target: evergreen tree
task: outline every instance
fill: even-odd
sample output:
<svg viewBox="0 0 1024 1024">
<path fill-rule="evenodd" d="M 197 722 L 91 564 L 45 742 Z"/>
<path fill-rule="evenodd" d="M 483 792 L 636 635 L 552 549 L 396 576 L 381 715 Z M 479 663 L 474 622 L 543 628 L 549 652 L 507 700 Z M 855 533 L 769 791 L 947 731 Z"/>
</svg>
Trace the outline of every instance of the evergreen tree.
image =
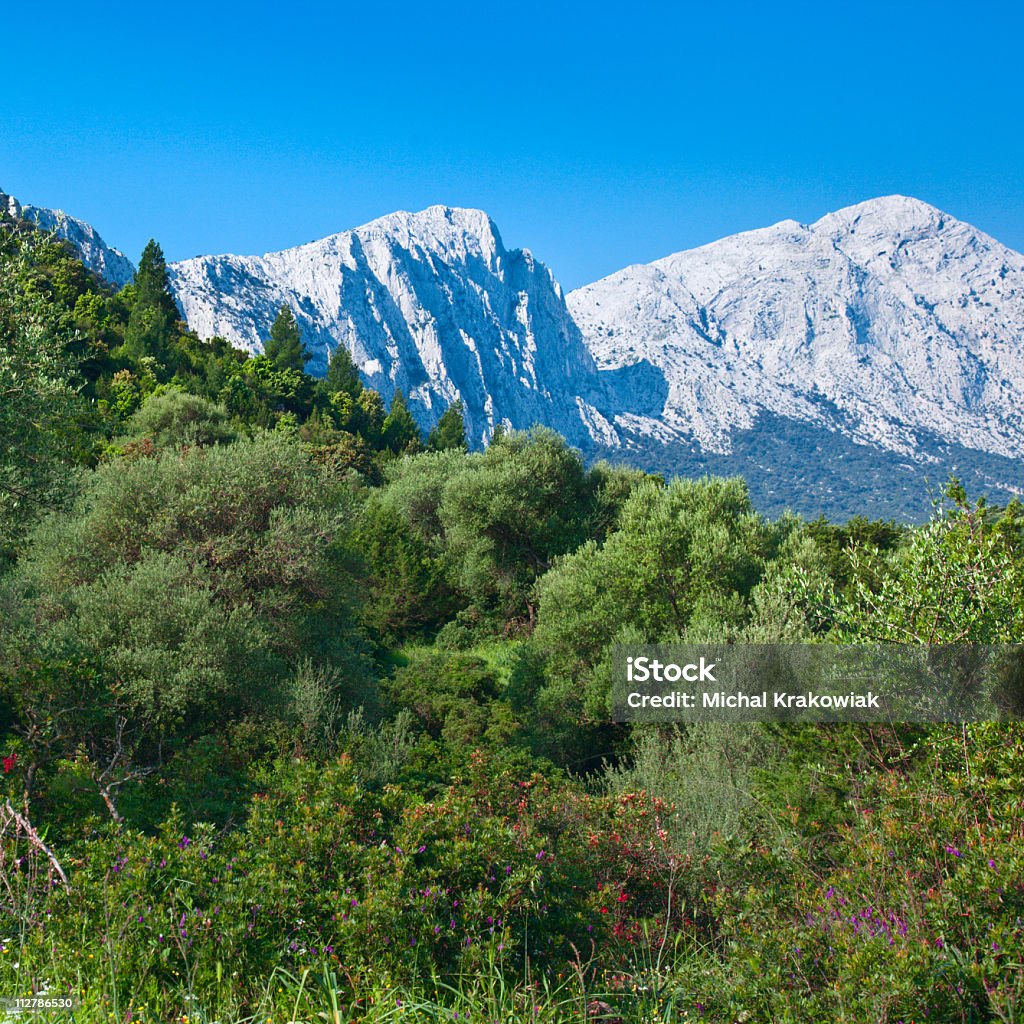
<svg viewBox="0 0 1024 1024">
<path fill-rule="evenodd" d="M 462 411 L 463 407 L 461 399 L 451 404 L 428 435 L 427 444 L 427 450 L 436 451 L 455 449 L 464 451 L 468 449 L 465 432 L 464 420 Z"/>
<path fill-rule="evenodd" d="M 303 371 L 309 357 L 303 346 L 299 328 L 289 304 L 283 304 L 271 328 L 270 335 L 264 346 L 264 355 L 273 362 L 277 369 L 291 369 Z"/>
<path fill-rule="evenodd" d="M 351 411 L 351 419 L 345 428 L 362 436 L 370 446 L 379 451 L 383 444 L 382 433 L 386 417 L 382 399 L 378 392 L 372 389 L 364 389 L 355 402 Z"/>
<path fill-rule="evenodd" d="M 334 350 L 331 355 L 326 376 L 326 383 L 328 394 L 333 395 L 339 392 L 343 392 L 356 399 L 363 390 L 363 385 L 358 370 L 345 344 L 339 344 Z"/>
<path fill-rule="evenodd" d="M 133 359 L 152 356 L 163 362 L 167 361 L 171 341 L 176 331 L 179 314 L 170 290 L 166 263 L 160 245 L 151 239 L 147 244 L 140 259 L 134 282 L 134 301 L 125 331 L 124 352 Z"/>
<path fill-rule="evenodd" d="M 409 451 L 414 452 L 422 449 L 422 441 L 418 427 L 408 407 L 402 391 L 398 389 L 395 393 L 387 416 L 383 425 L 383 441 L 385 447 L 396 453 Z"/>
</svg>

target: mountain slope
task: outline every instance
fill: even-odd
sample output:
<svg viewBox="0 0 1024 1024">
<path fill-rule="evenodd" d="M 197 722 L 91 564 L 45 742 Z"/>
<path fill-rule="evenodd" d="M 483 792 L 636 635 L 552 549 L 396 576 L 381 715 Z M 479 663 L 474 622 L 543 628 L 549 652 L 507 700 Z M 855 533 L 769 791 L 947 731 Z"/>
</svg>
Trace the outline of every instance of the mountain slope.
<svg viewBox="0 0 1024 1024">
<path fill-rule="evenodd" d="M 629 268 L 568 295 L 568 304 L 600 366 L 615 367 L 645 356 L 667 372 L 671 392 L 661 422 L 679 435 L 694 437 L 710 450 L 728 452 L 731 430 L 751 426 L 760 410 L 835 427 L 855 439 L 912 455 L 920 429 L 980 449 L 1006 455 L 1020 454 L 1024 425 L 1014 386 L 1024 370 L 1024 257 L 926 204 L 896 196 L 850 207 L 806 227 L 791 221 L 735 236 L 643 266 Z"/>
<path fill-rule="evenodd" d="M 97 231 L 90 225 L 61 211 L 20 204 L 16 199 L 0 190 L 0 208 L 13 218 L 31 221 L 40 228 L 70 242 L 78 252 L 83 263 L 92 271 L 116 287 L 120 287 L 130 282 L 134 276 L 134 267 L 131 261 L 120 251 L 107 245 Z"/>
<path fill-rule="evenodd" d="M 587 444 L 595 435 L 617 443 L 599 408 L 609 395 L 550 271 L 526 250 L 506 250 L 492 221 L 483 212 L 437 206 L 418 213 L 397 213 L 313 243 L 259 257 L 207 256 L 172 264 L 170 273 L 177 300 L 190 326 L 202 336 L 220 335 L 257 353 L 282 303 L 290 303 L 312 356 L 311 372 L 324 372 L 329 352 L 338 344 L 347 345 L 368 384 L 387 397 L 401 387 L 422 425 L 430 426 L 457 397 L 464 402 L 468 436 L 474 445 L 482 444 L 501 420 L 520 429 L 542 422 L 562 432 L 572 443 Z"/>
<path fill-rule="evenodd" d="M 708 456 L 731 456 L 738 434 L 750 441 L 762 426 L 790 420 L 822 435 L 826 459 L 828 434 L 930 467 L 933 479 L 943 477 L 950 452 L 975 452 L 1017 461 L 1024 450 L 1024 413 L 1016 384 L 1024 378 L 1024 258 L 983 233 L 920 201 L 895 195 L 844 209 L 807 226 L 790 220 L 625 270 L 569 294 L 567 303 L 600 367 L 617 368 L 645 358 L 665 373 L 669 396 L 661 416 L 620 419 L 618 425 L 632 434 L 631 446 L 651 452 L 652 445 L 677 444 Z M 1023 482 L 1018 463 L 998 469 L 996 485 L 1013 490 Z"/>
</svg>

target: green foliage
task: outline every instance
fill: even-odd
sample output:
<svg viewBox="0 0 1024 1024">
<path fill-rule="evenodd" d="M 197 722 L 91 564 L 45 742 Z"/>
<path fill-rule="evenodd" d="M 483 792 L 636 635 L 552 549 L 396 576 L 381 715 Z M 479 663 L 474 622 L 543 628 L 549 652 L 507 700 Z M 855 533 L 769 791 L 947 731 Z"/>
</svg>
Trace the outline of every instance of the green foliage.
<svg viewBox="0 0 1024 1024">
<path fill-rule="evenodd" d="M 172 340 L 178 331 L 179 314 L 170 291 L 166 264 L 161 247 L 152 238 L 147 244 L 140 258 L 134 282 L 134 300 L 124 335 L 123 355 L 135 361 L 145 356 L 151 356 L 163 363 L 169 360 Z"/>
<path fill-rule="evenodd" d="M 414 454 L 422 450 L 421 435 L 400 389 L 396 389 L 387 417 L 383 421 L 381 432 L 383 446 L 395 453 Z"/>
<path fill-rule="evenodd" d="M 358 370 L 347 347 L 343 344 L 338 344 L 331 353 L 325 380 L 325 387 L 328 394 L 333 396 L 339 393 L 344 394 L 355 400 L 364 390 Z"/>
<path fill-rule="evenodd" d="M 533 583 L 550 565 L 553 557 L 573 550 L 585 537 L 581 513 L 589 504 L 586 477 L 581 458 L 552 431 L 539 429 L 526 433 L 508 434 L 498 443 L 493 442 L 484 453 L 467 458 L 464 470 L 446 483 L 437 513 L 444 530 L 453 581 L 471 600 L 496 606 L 505 617 L 532 611 L 529 593 Z"/>
<path fill-rule="evenodd" d="M 269 336 L 264 345 L 264 355 L 278 371 L 293 371 L 301 374 L 309 357 L 303 345 L 300 330 L 290 306 L 284 303 L 271 327 Z"/>
<path fill-rule="evenodd" d="M 593 466 L 589 473 L 589 485 L 594 494 L 593 505 L 593 516 L 588 535 L 601 542 L 617 527 L 621 510 L 634 491 L 647 481 L 663 485 L 663 479 L 626 466 L 612 465 L 603 461 Z"/>
<path fill-rule="evenodd" d="M 496 748 L 508 742 L 516 729 L 509 704 L 499 701 L 500 687 L 499 681 L 489 665 L 481 659 L 468 654 L 454 653 L 439 653 L 418 657 L 407 666 L 399 668 L 385 686 L 385 691 L 393 704 L 411 711 L 423 729 L 434 738 L 444 738 L 451 747 L 470 747 L 483 741 Z"/>
<path fill-rule="evenodd" d="M 234 440 L 237 435 L 229 424 L 227 410 L 219 404 L 172 388 L 151 395 L 137 412 L 133 414 L 127 426 L 127 438 L 149 440 L 155 448 L 176 449 L 225 443 Z"/>
<path fill-rule="evenodd" d="M 100 776 L 111 759 L 126 778 L 151 770 L 203 732 L 250 715 L 287 719 L 296 684 L 287 666 L 300 665 L 330 681 L 332 699 L 349 706 L 372 699 L 372 674 L 352 609 L 355 566 L 346 548 L 353 496 L 345 484 L 317 469 L 294 441 L 268 434 L 220 447 L 190 449 L 112 463 L 97 470 L 70 512 L 40 525 L 10 586 L 15 604 L 28 611 L 1 636 L 5 684 L 16 696 L 16 731 L 36 746 L 29 753 L 41 768 L 71 754 L 76 743 L 85 742 L 90 771 Z M 75 727 L 38 730 L 40 719 L 58 723 L 70 707 L 86 707 Z M 88 679 L 88 698 L 72 696 L 81 679 Z"/>
<path fill-rule="evenodd" d="M 451 404 L 442 415 L 433 429 L 429 433 L 426 446 L 428 451 L 458 450 L 465 451 L 469 449 L 466 441 L 462 402 L 460 400 Z"/>
<path fill-rule="evenodd" d="M 755 725 L 732 723 L 700 723 L 685 727 L 639 728 L 634 734 L 628 762 L 608 766 L 603 779 L 610 793 L 618 796 L 642 791 L 663 801 L 670 810 L 664 817 L 673 851 L 693 862 L 688 883 L 692 894 L 705 860 L 718 843 L 750 843 L 766 823 L 753 795 L 758 774 L 776 762 L 769 733 Z"/>
<path fill-rule="evenodd" d="M 570 717 L 582 716 L 598 721 L 606 717 L 610 695 L 610 655 L 615 643 L 735 637 L 749 619 L 749 598 L 790 523 L 775 527 L 762 520 L 751 508 L 745 485 L 739 480 L 674 481 L 667 489 L 650 480 L 634 488 L 619 514 L 619 527 L 601 546 L 591 540 L 557 563 L 538 583 L 539 611 L 535 641 L 548 654 L 551 685 L 544 701 L 562 706 Z"/>
<path fill-rule="evenodd" d="M 838 640 L 916 643 L 1015 643 L 1024 638 L 1024 601 L 1020 600 L 1024 583 L 1024 510 L 1016 501 L 1001 512 L 989 510 L 983 502 L 971 503 L 955 483 L 949 488 L 947 504 L 938 506 L 931 522 L 911 533 L 905 545 L 889 552 L 870 545 L 852 547 L 849 557 L 849 578 L 845 593 L 832 586 L 805 583 L 802 593 L 813 601 L 821 621 Z"/>
<path fill-rule="evenodd" d="M 413 528 L 388 497 L 373 494 L 364 508 L 355 539 L 364 561 L 371 570 L 364 595 L 363 620 L 383 638 L 391 642 L 425 635 L 438 629 L 458 608 L 455 596 L 447 581 L 444 563 L 427 540 Z"/>
<path fill-rule="evenodd" d="M 18 249 L 0 232 L 0 439 L 0 565 L 8 556 L 27 525 L 66 493 L 67 465 L 74 461 L 79 442 L 74 433 L 78 410 L 71 348 L 76 339 L 70 325 L 34 286 L 38 252 L 32 239 Z"/>
</svg>

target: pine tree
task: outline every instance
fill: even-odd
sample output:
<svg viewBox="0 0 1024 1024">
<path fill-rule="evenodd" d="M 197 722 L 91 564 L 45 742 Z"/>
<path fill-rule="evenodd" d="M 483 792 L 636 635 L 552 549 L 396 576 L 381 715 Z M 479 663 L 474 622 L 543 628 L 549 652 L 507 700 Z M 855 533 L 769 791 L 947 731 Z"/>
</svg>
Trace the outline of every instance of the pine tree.
<svg viewBox="0 0 1024 1024">
<path fill-rule="evenodd" d="M 135 359 L 151 356 L 164 363 L 168 361 L 170 343 L 176 332 L 176 326 L 180 317 L 170 290 L 166 262 L 159 243 L 151 239 L 143 251 L 134 280 L 134 300 L 125 331 L 124 353 Z"/>
<path fill-rule="evenodd" d="M 427 449 L 431 451 L 454 450 L 466 451 L 468 447 L 466 439 L 463 412 L 463 406 L 460 399 L 451 404 L 428 435 L 427 444 Z"/>
<path fill-rule="evenodd" d="M 326 384 L 328 393 L 332 395 L 343 391 L 355 400 L 363 390 L 363 385 L 360 378 L 359 372 L 346 346 L 341 342 L 331 354 L 326 376 Z"/>
<path fill-rule="evenodd" d="M 398 389 L 395 393 L 387 416 L 384 421 L 382 434 L 385 447 L 396 453 L 422 451 L 422 439 L 417 425 L 408 407 L 402 391 Z"/>
<path fill-rule="evenodd" d="M 283 304 L 271 328 L 270 335 L 264 346 L 264 355 L 271 360 L 278 369 L 294 369 L 302 372 L 309 357 L 303 346 L 299 328 L 289 304 Z"/>
</svg>

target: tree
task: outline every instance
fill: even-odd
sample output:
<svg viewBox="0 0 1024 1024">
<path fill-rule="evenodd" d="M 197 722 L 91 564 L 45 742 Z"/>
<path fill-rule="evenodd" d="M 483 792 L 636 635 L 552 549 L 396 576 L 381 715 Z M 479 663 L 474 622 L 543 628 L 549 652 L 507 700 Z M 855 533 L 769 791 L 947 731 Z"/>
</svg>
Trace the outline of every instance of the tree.
<svg viewBox="0 0 1024 1024">
<path fill-rule="evenodd" d="M 436 630 L 459 609 L 446 580 L 443 561 L 432 548 L 429 540 L 418 534 L 388 494 L 373 494 L 364 509 L 354 538 L 368 571 L 363 595 L 362 612 L 364 622 L 389 641 L 400 641 Z"/>
<path fill-rule="evenodd" d="M 346 394 L 355 400 L 363 390 L 363 385 L 357 368 L 347 348 L 343 343 L 339 343 L 331 354 L 325 381 L 328 394 L 333 395 L 341 392 Z"/>
<path fill-rule="evenodd" d="M 843 589 L 831 582 L 812 584 L 805 580 L 798 591 L 817 611 L 823 625 L 830 628 L 829 638 L 841 642 L 894 642 L 914 644 L 981 644 L 1020 643 L 1024 635 L 1024 508 L 1015 500 L 1005 510 L 989 509 L 982 500 L 971 503 L 960 484 L 952 482 L 929 522 L 914 530 L 904 546 L 886 551 L 871 537 L 844 552 L 849 568 L 839 577 L 850 580 Z"/>
<path fill-rule="evenodd" d="M 428 435 L 427 446 L 428 451 L 437 451 L 454 449 L 466 451 L 468 447 L 465 434 L 465 427 L 463 415 L 463 406 L 460 399 L 451 404 Z"/>
<path fill-rule="evenodd" d="M 387 416 L 383 425 L 383 441 L 385 447 L 396 453 L 408 452 L 414 453 L 422 449 L 422 442 L 419 429 L 409 409 L 402 392 L 399 388 L 395 393 Z"/>
<path fill-rule="evenodd" d="M 584 538 L 589 496 L 582 459 L 554 432 L 543 427 L 527 432 L 506 434 L 499 444 L 491 444 L 484 453 L 467 456 L 463 470 L 446 483 L 438 515 L 444 527 L 454 582 L 471 601 L 488 605 L 507 617 L 534 613 L 528 598 L 533 582 L 550 567 L 552 558 L 575 549 Z"/>
<path fill-rule="evenodd" d="M 302 343 L 299 327 L 289 305 L 283 304 L 271 328 L 270 335 L 264 346 L 264 355 L 273 362 L 276 368 L 281 370 L 292 369 L 302 372 L 309 358 Z"/>
<path fill-rule="evenodd" d="M 52 505 L 62 481 L 68 481 L 68 473 L 60 471 L 73 456 L 74 440 L 69 429 L 78 400 L 71 382 L 75 366 L 68 349 L 75 336 L 63 323 L 58 312 L 27 282 L 33 271 L 34 238 L 27 234 L 18 253 L 0 254 L 0 444 L 0 560 L 8 546 L 35 517 L 37 513 Z"/>
<path fill-rule="evenodd" d="M 227 411 L 223 406 L 200 397 L 172 389 L 149 397 L 128 423 L 128 439 L 147 439 L 157 448 L 177 448 L 210 445 L 229 442 L 236 436 L 229 424 Z"/>
<path fill-rule="evenodd" d="M 299 444 L 279 433 L 268 432 L 227 445 L 155 453 L 154 457 L 106 463 L 86 477 L 82 492 L 68 513 L 40 523 L 0 595 L 0 692 L 13 696 L 15 730 L 41 771 L 84 750 L 96 784 L 104 786 L 112 816 L 118 817 L 110 790 L 179 754 L 198 736 L 249 716 L 268 716 L 285 704 L 296 664 L 324 666 L 339 683 L 332 697 L 355 706 L 373 698 L 372 675 L 361 630 L 355 620 L 355 561 L 348 545 L 356 497 L 349 484 L 310 462 Z"/>
<path fill-rule="evenodd" d="M 615 643 L 655 643 L 683 639 L 693 642 L 733 638 L 748 619 L 750 597 L 779 541 L 779 529 L 765 522 L 752 508 L 745 483 L 740 478 L 676 481 L 666 488 L 652 480 L 640 484 L 622 506 L 618 529 L 600 546 L 592 540 L 560 560 L 538 581 L 539 609 L 535 641 L 548 657 L 549 686 L 544 702 L 569 709 L 564 713 L 599 721 L 606 715 L 610 688 L 610 654 Z"/>
<path fill-rule="evenodd" d="M 386 418 L 383 402 L 378 392 L 372 389 L 363 389 L 349 412 L 350 416 L 347 428 L 357 433 L 365 439 L 367 443 L 377 450 L 381 449 L 383 426 Z"/>
<path fill-rule="evenodd" d="M 166 263 L 160 246 L 152 238 L 147 244 L 140 259 L 134 282 L 134 301 L 125 332 L 124 353 L 135 360 L 149 355 L 163 362 L 167 362 L 171 342 L 180 317 L 170 289 Z"/>
</svg>

